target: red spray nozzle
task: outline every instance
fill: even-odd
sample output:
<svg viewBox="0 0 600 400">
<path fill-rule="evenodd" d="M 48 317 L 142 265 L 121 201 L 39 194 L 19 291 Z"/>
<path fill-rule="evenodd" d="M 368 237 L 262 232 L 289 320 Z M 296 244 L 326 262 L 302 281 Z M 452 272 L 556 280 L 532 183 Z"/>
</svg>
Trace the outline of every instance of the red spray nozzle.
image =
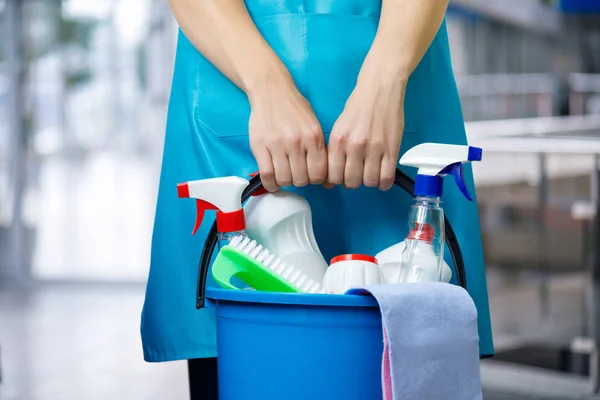
<svg viewBox="0 0 600 400">
<path fill-rule="evenodd" d="M 205 212 L 205 211 L 210 210 L 215 210 L 219 213 L 219 209 L 215 206 L 203 200 L 197 199 L 196 200 L 196 209 L 197 207 L 196 220 L 195 225 L 192 234 L 193 236 L 197 231 L 201 225 Z"/>
<path fill-rule="evenodd" d="M 192 234 L 193 236 L 201 226 L 204 215 L 206 210 L 215 210 L 219 211 L 217 207 L 210 203 L 200 199 L 196 199 L 196 218 L 195 223 Z M 189 184 L 186 182 L 177 185 L 178 197 L 181 198 L 190 198 Z"/>
<path fill-rule="evenodd" d="M 185 183 L 181 183 L 177 185 L 178 197 L 181 198 L 189 198 L 190 196 L 189 190 L 189 186 L 187 182 Z"/>
<path fill-rule="evenodd" d="M 245 229 L 245 218 L 241 202 L 241 198 L 243 191 L 248 185 L 248 180 L 239 177 L 229 176 L 231 177 L 213 178 L 184 182 L 177 185 L 178 198 L 192 198 L 196 199 L 197 214 L 193 234 L 195 234 L 202 223 L 205 211 L 210 210 L 216 210 L 217 214 L 216 219 L 218 232 L 235 232 Z"/>
</svg>

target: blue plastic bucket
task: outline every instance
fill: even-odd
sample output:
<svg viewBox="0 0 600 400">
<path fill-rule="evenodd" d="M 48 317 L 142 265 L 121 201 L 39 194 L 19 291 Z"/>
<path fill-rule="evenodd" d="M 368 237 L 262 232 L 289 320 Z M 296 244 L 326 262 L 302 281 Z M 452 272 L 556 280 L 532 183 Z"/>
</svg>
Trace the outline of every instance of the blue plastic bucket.
<svg viewBox="0 0 600 400">
<path fill-rule="evenodd" d="M 219 400 L 373 400 L 382 398 L 381 371 L 383 341 L 381 315 L 375 299 L 371 297 L 350 295 L 320 295 L 273 293 L 207 288 L 206 296 L 216 307 L 217 325 Z"/>
</svg>

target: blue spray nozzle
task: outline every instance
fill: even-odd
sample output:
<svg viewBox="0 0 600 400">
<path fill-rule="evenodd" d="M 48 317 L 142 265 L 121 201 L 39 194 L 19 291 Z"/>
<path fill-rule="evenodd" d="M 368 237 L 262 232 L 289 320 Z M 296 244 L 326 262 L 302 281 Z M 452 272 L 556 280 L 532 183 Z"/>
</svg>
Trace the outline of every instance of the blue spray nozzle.
<svg viewBox="0 0 600 400">
<path fill-rule="evenodd" d="M 469 146 L 468 149 L 468 154 L 467 161 L 481 161 L 482 159 L 482 155 L 483 151 L 482 149 L 477 147 Z"/>
<path fill-rule="evenodd" d="M 477 161 L 481 161 L 483 152 L 481 148 L 471 146 L 455 145 L 432 143 L 425 143 L 414 147 L 405 153 L 401 159 L 400 164 L 418 168 L 417 178 L 415 185 L 415 194 L 418 196 L 424 196 L 441 197 L 443 189 L 442 180 L 444 175 L 452 175 L 459 189 L 468 200 L 472 202 L 473 198 L 468 191 L 464 178 L 463 163 Z"/>
<path fill-rule="evenodd" d="M 433 176 L 425 175 L 417 175 L 415 182 L 414 191 L 415 196 L 441 197 L 443 190 L 443 178 L 438 175 Z"/>
<path fill-rule="evenodd" d="M 459 163 L 452 164 L 443 169 L 441 173 L 444 174 L 452 175 L 457 186 L 464 196 L 470 201 L 474 200 L 473 199 L 468 190 L 464 177 L 464 173 L 463 164 L 459 162 Z"/>
</svg>

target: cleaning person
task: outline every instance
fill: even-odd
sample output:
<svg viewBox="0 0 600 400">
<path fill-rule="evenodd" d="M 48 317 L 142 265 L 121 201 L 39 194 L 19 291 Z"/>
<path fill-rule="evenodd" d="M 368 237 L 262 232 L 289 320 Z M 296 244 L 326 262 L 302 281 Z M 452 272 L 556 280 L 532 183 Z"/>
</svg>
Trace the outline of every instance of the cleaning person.
<svg viewBox="0 0 600 400">
<path fill-rule="evenodd" d="M 445 18 L 446 0 L 221 0 L 217 1 L 175 0 L 169 1 L 181 28 L 177 49 L 152 242 L 151 262 L 141 325 L 144 356 L 147 361 L 189 360 L 191 399 L 217 399 L 215 316 L 213 308 L 195 309 L 196 268 L 210 224 L 205 222 L 194 237 L 190 233 L 196 212 L 193 202 L 181 203 L 175 185 L 188 180 L 227 176 L 245 177 L 258 169 L 269 192 L 290 185 L 311 203 L 315 237 L 326 261 L 340 254 L 373 254 L 406 238 L 406 216 L 413 199 L 398 190 L 390 190 L 399 155 L 418 144 L 428 142 L 467 144 L 459 98 L 452 71 Z M 447 186 L 442 199 L 447 218 L 451 221 L 462 247 L 467 273 L 467 287 L 477 307 L 481 356 L 490 356 L 493 352 L 483 257 L 476 201 L 466 205 L 459 189 Z M 471 168 L 466 166 L 465 177 L 470 193 L 474 193 Z"/>
</svg>

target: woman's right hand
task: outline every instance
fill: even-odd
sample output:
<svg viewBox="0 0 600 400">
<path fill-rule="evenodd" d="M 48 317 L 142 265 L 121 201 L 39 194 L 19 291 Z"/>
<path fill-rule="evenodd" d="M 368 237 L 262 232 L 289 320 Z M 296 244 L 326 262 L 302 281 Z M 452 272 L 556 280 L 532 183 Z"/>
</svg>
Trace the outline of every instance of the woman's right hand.
<svg viewBox="0 0 600 400">
<path fill-rule="evenodd" d="M 259 89 L 248 94 L 251 107 L 251 113 L 249 123 L 249 136 L 251 150 L 257 162 L 263 185 L 267 191 L 273 192 L 290 185 L 301 187 L 311 184 L 322 184 L 327 176 L 327 152 L 322 129 L 310 105 L 297 89 L 290 78 L 277 82 L 271 79 L 261 84 Z"/>
<path fill-rule="evenodd" d="M 321 184 L 327 176 L 327 155 L 322 129 L 309 104 L 298 91 L 288 70 L 260 33 L 249 14 L 244 1 L 223 1 L 170 0 L 170 4 L 182 30 L 198 50 L 229 79 L 248 95 L 252 111 L 249 124 L 250 146 L 257 161 L 264 187 L 270 191 L 276 191 L 282 186 L 304 186 L 309 183 Z"/>
</svg>

